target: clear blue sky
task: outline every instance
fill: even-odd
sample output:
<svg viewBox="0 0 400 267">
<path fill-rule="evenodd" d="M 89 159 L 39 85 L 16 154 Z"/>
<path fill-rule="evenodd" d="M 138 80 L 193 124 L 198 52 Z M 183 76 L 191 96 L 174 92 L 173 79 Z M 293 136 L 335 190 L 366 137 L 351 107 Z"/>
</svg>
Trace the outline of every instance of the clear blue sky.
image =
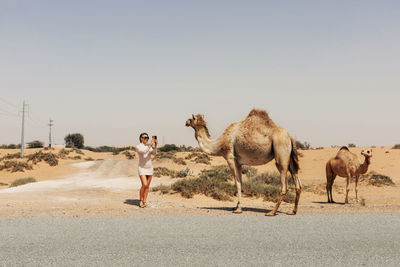
<svg viewBox="0 0 400 267">
<path fill-rule="evenodd" d="M 49 117 L 55 121 L 54 134 L 56 143 L 61 144 L 66 134 L 76 132 L 84 134 L 87 146 L 137 144 L 139 133 L 143 131 L 163 137 L 167 143 L 196 145 L 193 130 L 184 126 L 185 120 L 193 113 L 205 114 L 212 137 L 218 137 L 229 123 L 243 119 L 253 107 L 266 109 L 277 124 L 283 126 L 297 139 L 310 142 L 314 146 L 341 145 L 351 143 L 359 145 L 391 145 L 400 142 L 400 1 L 318 1 L 68 1 L 27 1 L 0 0 L 0 143 L 20 143 L 21 118 L 18 113 L 24 99 L 31 107 L 26 129 L 26 141 L 37 139 L 47 142 Z"/>
</svg>

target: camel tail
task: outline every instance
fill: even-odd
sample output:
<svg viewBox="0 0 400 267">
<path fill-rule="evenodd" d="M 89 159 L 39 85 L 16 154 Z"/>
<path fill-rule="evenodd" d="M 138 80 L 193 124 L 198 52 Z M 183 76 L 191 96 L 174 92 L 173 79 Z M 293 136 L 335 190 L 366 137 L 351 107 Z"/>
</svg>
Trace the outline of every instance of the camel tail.
<svg viewBox="0 0 400 267">
<path fill-rule="evenodd" d="M 300 168 L 299 165 L 298 154 L 296 144 L 293 138 L 291 139 L 292 147 L 290 158 L 289 170 L 291 174 L 297 174 Z"/>
</svg>

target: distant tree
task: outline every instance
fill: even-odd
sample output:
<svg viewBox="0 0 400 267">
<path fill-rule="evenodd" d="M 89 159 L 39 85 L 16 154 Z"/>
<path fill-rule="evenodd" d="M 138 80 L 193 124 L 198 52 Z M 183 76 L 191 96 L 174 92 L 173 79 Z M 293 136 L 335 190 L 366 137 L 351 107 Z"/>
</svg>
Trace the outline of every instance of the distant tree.
<svg viewBox="0 0 400 267">
<path fill-rule="evenodd" d="M 65 142 L 67 148 L 76 148 L 80 149 L 84 147 L 84 138 L 82 134 L 78 133 L 73 133 L 75 134 L 69 134 L 64 138 Z"/>
<path fill-rule="evenodd" d="M 44 147 L 44 143 L 38 140 L 34 140 L 34 141 L 28 143 L 27 142 L 28 148 L 42 148 Z"/>
<path fill-rule="evenodd" d="M 165 145 L 157 150 L 159 150 L 159 151 L 163 152 L 176 151 L 180 151 L 180 148 L 178 147 L 174 144 L 167 144 Z"/>
<path fill-rule="evenodd" d="M 350 143 L 349 142 L 348 147 L 356 147 L 356 145 L 352 143 Z"/>
<path fill-rule="evenodd" d="M 296 147 L 299 149 L 306 150 L 310 149 L 311 146 L 310 143 L 306 142 L 303 143 L 297 140 L 296 141 Z"/>
</svg>

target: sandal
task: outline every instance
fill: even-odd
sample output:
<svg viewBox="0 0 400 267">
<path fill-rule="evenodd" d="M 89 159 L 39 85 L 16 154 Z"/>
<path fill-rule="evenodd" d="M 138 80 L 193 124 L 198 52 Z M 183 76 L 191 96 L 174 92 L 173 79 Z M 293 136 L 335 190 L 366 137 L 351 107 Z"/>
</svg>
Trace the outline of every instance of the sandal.
<svg viewBox="0 0 400 267">
<path fill-rule="evenodd" d="M 144 202 L 140 200 L 139 205 L 140 208 L 144 208 L 145 207 L 145 203 Z"/>
</svg>

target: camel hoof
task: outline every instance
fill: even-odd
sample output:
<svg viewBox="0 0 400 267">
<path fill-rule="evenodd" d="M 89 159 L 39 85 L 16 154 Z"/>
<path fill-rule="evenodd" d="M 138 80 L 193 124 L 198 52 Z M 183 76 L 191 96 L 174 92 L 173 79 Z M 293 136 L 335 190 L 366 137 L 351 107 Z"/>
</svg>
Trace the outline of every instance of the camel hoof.
<svg viewBox="0 0 400 267">
<path fill-rule="evenodd" d="M 275 213 L 271 211 L 271 212 L 266 213 L 265 216 L 275 216 Z"/>
<path fill-rule="evenodd" d="M 286 215 L 296 215 L 296 211 L 290 211 L 286 213 L 288 214 Z"/>
<path fill-rule="evenodd" d="M 238 214 L 242 213 L 242 208 L 240 207 L 238 207 L 234 209 L 233 212 L 233 213 Z"/>
</svg>

